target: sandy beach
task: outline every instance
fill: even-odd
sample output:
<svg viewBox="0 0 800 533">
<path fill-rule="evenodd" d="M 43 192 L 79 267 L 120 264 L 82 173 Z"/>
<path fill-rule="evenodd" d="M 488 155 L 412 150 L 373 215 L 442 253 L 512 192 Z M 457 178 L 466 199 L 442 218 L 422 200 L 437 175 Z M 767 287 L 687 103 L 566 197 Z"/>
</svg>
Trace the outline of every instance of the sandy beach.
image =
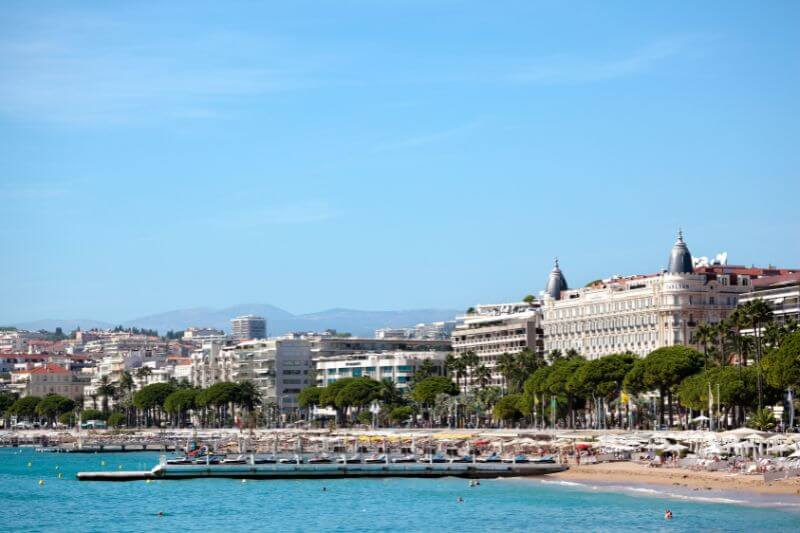
<svg viewBox="0 0 800 533">
<path fill-rule="evenodd" d="M 764 483 L 762 475 L 752 475 L 732 474 L 725 472 L 706 472 L 675 468 L 654 468 L 631 462 L 616 462 L 580 466 L 572 465 L 568 471 L 552 475 L 548 477 L 577 482 L 591 482 L 611 483 L 623 485 L 638 484 L 665 485 L 706 492 L 723 491 L 749 492 L 765 495 L 789 495 L 796 496 L 800 502 L 800 477 Z"/>
</svg>

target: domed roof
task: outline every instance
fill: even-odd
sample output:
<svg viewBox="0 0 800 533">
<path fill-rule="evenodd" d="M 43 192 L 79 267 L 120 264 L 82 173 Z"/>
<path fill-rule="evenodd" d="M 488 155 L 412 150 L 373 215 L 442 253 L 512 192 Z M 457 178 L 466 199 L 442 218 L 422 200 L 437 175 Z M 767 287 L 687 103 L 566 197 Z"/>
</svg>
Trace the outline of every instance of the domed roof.
<svg viewBox="0 0 800 533">
<path fill-rule="evenodd" d="M 554 267 L 550 273 L 545 291 L 552 299 L 558 299 L 562 291 L 568 290 L 567 282 L 562 272 L 559 267 L 558 259 L 556 258 L 554 263 Z"/>
<path fill-rule="evenodd" d="M 676 274 L 693 273 L 693 267 L 691 254 L 683 239 L 682 231 L 679 230 L 678 234 L 678 238 L 671 251 L 667 273 Z"/>
</svg>

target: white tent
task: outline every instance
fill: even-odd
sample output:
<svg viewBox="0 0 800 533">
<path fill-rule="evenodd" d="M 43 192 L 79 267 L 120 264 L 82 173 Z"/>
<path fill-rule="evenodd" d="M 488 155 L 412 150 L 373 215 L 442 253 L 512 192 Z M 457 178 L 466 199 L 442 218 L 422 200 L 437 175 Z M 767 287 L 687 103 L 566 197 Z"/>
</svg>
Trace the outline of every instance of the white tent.
<svg viewBox="0 0 800 533">
<path fill-rule="evenodd" d="M 749 438 L 749 436 L 754 435 L 761 437 L 765 437 L 770 434 L 766 432 L 762 432 L 749 428 L 743 427 L 721 433 L 726 437 L 731 437 L 741 439 Z"/>
</svg>

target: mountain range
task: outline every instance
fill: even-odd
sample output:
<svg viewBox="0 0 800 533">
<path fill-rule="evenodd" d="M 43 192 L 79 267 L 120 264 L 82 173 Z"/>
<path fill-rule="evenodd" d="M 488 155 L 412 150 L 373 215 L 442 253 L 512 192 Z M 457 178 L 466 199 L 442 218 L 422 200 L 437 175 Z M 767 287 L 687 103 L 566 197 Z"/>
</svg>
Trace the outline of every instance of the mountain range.
<svg viewBox="0 0 800 533">
<path fill-rule="evenodd" d="M 420 309 L 393 311 L 370 311 L 336 308 L 313 313 L 296 315 L 278 307 L 266 304 L 243 304 L 221 309 L 201 308 L 180 309 L 141 317 L 118 324 L 90 319 L 46 319 L 13 324 L 17 328 L 32 330 L 44 329 L 50 331 L 60 326 L 66 333 L 79 327 L 84 330 L 95 328 L 106 329 L 121 326 L 154 329 L 163 334 L 170 330 L 177 331 L 192 327 L 211 327 L 230 332 L 230 319 L 239 315 L 253 314 L 267 318 L 268 335 L 277 335 L 294 331 L 320 331 L 328 329 L 351 333 L 357 336 L 372 336 L 375 329 L 386 327 L 408 327 L 423 323 L 453 319 L 461 311 L 446 309 Z"/>
</svg>

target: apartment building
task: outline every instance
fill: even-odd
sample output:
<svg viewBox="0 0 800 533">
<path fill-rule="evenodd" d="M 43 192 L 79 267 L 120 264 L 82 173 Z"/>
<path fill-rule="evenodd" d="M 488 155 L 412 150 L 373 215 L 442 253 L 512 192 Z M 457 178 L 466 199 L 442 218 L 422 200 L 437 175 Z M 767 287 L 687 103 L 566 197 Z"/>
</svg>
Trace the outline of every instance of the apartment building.
<svg viewBox="0 0 800 533">
<path fill-rule="evenodd" d="M 395 351 L 391 352 L 361 353 L 342 355 L 314 360 L 317 386 L 324 387 L 342 378 L 366 376 L 376 380 L 387 379 L 395 383 L 398 390 L 404 390 L 409 387 L 414 375 L 427 360 L 431 363 L 434 375 L 446 375 L 445 360 L 450 351 L 427 351 L 419 352 Z"/>
<path fill-rule="evenodd" d="M 496 368 L 498 357 L 505 353 L 512 354 L 518 353 L 525 349 L 529 349 L 536 353 L 541 353 L 543 348 L 543 333 L 541 325 L 541 314 L 539 301 L 497 304 L 479 305 L 474 308 L 474 312 L 458 317 L 456 326 L 452 333 L 451 338 L 454 355 L 460 357 L 469 352 L 474 352 L 482 363 L 492 372 L 491 385 L 501 386 L 504 380 Z"/>
</svg>

